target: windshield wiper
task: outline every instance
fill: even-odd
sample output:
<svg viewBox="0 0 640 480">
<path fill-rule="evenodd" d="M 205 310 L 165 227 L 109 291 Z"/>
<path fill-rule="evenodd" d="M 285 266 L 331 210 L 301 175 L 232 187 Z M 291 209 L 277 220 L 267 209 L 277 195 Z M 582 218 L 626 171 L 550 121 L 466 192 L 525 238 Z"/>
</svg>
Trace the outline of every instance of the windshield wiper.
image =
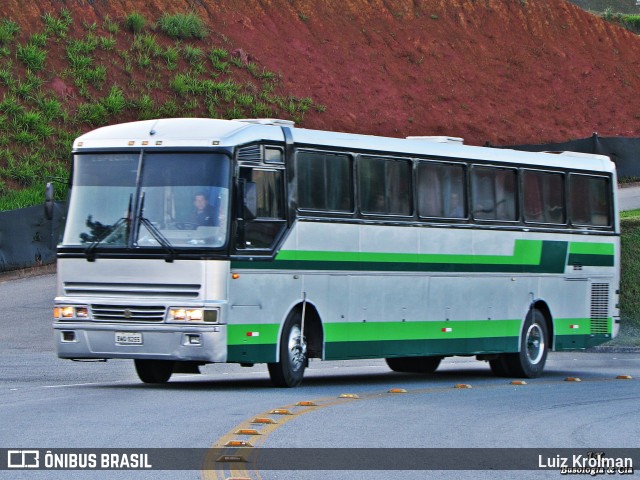
<svg viewBox="0 0 640 480">
<path fill-rule="evenodd" d="M 165 257 L 165 262 L 171 263 L 177 257 L 177 253 L 168 240 L 151 221 L 143 216 L 144 208 L 145 193 L 143 191 L 141 200 L 140 213 L 138 217 L 139 224 L 145 225 L 144 226 L 154 238 L 167 252 L 167 257 Z"/>
<path fill-rule="evenodd" d="M 95 252 L 98 246 L 113 237 L 120 231 L 123 225 L 125 226 L 126 230 L 124 235 L 128 242 L 128 231 L 131 223 L 132 203 L 132 194 L 130 194 L 128 208 L 126 217 L 123 217 L 116 221 L 112 226 L 108 228 L 85 249 L 85 254 L 87 261 L 91 262 L 95 261 Z"/>
</svg>

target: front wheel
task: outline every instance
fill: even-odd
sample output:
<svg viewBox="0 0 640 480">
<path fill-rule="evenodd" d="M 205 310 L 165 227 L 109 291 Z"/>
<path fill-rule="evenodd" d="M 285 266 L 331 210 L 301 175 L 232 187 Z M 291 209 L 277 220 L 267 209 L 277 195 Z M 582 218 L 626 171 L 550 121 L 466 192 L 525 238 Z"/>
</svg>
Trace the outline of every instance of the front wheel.
<svg viewBox="0 0 640 480">
<path fill-rule="evenodd" d="M 137 374 L 144 383 L 158 384 L 167 382 L 170 378 L 174 369 L 174 362 L 165 360 L 149 360 L 135 359 L 134 362 Z"/>
<path fill-rule="evenodd" d="M 271 380 L 274 386 L 279 387 L 297 387 L 302 381 L 303 375 L 308 362 L 306 342 L 301 331 L 301 317 L 299 313 L 289 316 L 283 328 L 282 337 L 280 344 L 280 361 L 275 363 L 269 363 L 268 368 Z"/>
</svg>

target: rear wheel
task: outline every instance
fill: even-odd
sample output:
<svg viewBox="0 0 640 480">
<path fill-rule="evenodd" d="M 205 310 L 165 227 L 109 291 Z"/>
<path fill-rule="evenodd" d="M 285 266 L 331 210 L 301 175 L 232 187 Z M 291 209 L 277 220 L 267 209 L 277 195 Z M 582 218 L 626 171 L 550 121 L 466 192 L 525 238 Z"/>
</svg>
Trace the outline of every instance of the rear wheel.
<svg viewBox="0 0 640 480">
<path fill-rule="evenodd" d="M 137 374 L 144 383 L 150 383 L 154 384 L 165 383 L 169 380 L 173 372 L 174 366 L 174 362 L 165 360 L 146 360 L 136 359 L 134 362 Z"/>
<path fill-rule="evenodd" d="M 548 351 L 548 334 L 546 322 L 544 316 L 539 310 L 533 309 L 528 315 L 525 321 L 520 346 L 520 351 L 516 353 L 501 354 L 497 359 L 490 361 L 490 365 L 493 373 L 499 376 L 512 377 L 534 378 L 539 376 L 543 371 Z"/>
<path fill-rule="evenodd" d="M 432 373 L 436 371 L 443 357 L 439 356 L 417 356 L 415 357 L 397 357 L 385 358 L 386 362 L 390 369 L 397 372 L 414 373 Z"/>
<path fill-rule="evenodd" d="M 280 345 L 280 361 L 275 363 L 269 363 L 268 368 L 271 380 L 275 387 L 294 387 L 300 385 L 308 362 L 306 341 L 302 335 L 301 328 L 301 315 L 298 313 L 294 313 L 286 320 L 283 330 Z"/>
</svg>

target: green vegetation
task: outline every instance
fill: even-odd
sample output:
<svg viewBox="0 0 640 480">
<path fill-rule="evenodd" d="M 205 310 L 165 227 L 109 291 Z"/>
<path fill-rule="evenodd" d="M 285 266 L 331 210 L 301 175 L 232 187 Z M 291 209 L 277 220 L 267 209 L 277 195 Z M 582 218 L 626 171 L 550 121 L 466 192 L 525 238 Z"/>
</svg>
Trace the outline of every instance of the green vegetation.
<svg viewBox="0 0 640 480">
<path fill-rule="evenodd" d="M 622 232 L 621 239 L 621 280 L 620 297 L 622 328 L 623 335 L 613 342 L 625 344 L 631 343 L 640 345 L 640 300 L 640 283 L 638 279 L 640 275 L 640 209 L 622 213 L 621 228 Z"/>
<path fill-rule="evenodd" d="M 170 37 L 176 39 L 201 39 L 205 38 L 207 34 L 207 30 L 202 20 L 194 13 L 170 15 L 165 13 L 158 21 L 158 26 L 160 30 Z"/>
<path fill-rule="evenodd" d="M 603 12 L 602 17 L 606 20 L 615 23 L 617 23 L 626 28 L 636 33 L 640 33 L 640 14 L 624 14 L 619 12 L 615 12 L 609 7 Z"/>
<path fill-rule="evenodd" d="M 43 69 L 47 54 L 47 52 L 41 49 L 36 45 L 32 43 L 29 43 L 25 45 L 18 45 L 16 55 L 19 60 L 29 69 L 34 71 Z"/>
<path fill-rule="evenodd" d="M 608 21 L 618 24 L 623 27 L 636 33 L 640 34 L 640 7 L 636 6 L 635 0 L 570 0 L 571 2 L 592 13 L 599 16 Z"/>
<path fill-rule="evenodd" d="M 134 12 L 130 14 L 125 18 L 125 27 L 130 31 L 134 33 L 140 33 L 146 24 L 146 20 L 143 15 L 138 12 Z"/>
<path fill-rule="evenodd" d="M 57 18 L 47 12 L 42 18 L 45 25 L 45 34 L 54 36 L 60 38 L 66 37 L 69 26 L 73 23 L 69 12 L 65 9 L 63 9 L 59 18 Z"/>
<path fill-rule="evenodd" d="M 82 133 L 107 124 L 164 117 L 194 117 L 229 118 L 266 117 L 289 118 L 300 123 L 310 108 L 322 113 L 325 107 L 314 103 L 310 98 L 299 99 L 282 92 L 279 74 L 267 70 L 261 65 L 230 53 L 228 39 L 222 37 L 217 41 L 209 34 L 203 22 L 194 14 L 163 15 L 160 19 L 148 21 L 139 13 L 134 12 L 121 19 L 106 17 L 101 23 L 90 23 L 73 18 L 64 8 L 58 15 L 44 14 L 40 25 L 31 25 L 32 31 L 23 31 L 13 20 L 0 17 L 0 210 L 9 210 L 42 203 L 45 182 L 55 177 L 64 185 L 69 174 L 72 141 Z M 60 200 L 67 195 L 62 187 L 55 192 Z"/>
<path fill-rule="evenodd" d="M 14 22 L 8 19 L 2 18 L 0 21 L 0 45 L 8 43 L 12 41 L 16 35 L 20 30 L 19 26 Z"/>
<path fill-rule="evenodd" d="M 584 9 L 592 12 L 601 14 L 609 9 L 614 12 L 618 12 L 626 14 L 635 14 L 640 13 L 638 8 L 635 4 L 635 0 L 569 0 L 573 3 Z"/>
</svg>

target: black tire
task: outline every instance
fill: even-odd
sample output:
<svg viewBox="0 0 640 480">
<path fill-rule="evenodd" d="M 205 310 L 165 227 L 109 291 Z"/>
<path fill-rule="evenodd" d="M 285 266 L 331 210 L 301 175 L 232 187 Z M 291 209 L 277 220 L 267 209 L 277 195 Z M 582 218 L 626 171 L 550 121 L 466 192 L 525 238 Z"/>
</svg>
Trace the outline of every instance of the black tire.
<svg viewBox="0 0 640 480">
<path fill-rule="evenodd" d="M 502 354 L 496 359 L 489 362 L 492 370 L 495 375 L 505 377 L 528 378 L 536 378 L 542 374 L 546 361 L 549 345 L 549 339 L 547 327 L 544 315 L 539 310 L 533 309 L 527 316 L 524 323 L 522 334 L 520 341 L 520 351 L 516 353 L 510 353 Z"/>
<path fill-rule="evenodd" d="M 417 356 L 413 357 L 393 357 L 384 359 L 392 371 L 407 373 L 418 373 L 427 374 L 434 373 L 437 369 L 443 357 L 439 356 Z"/>
<path fill-rule="evenodd" d="M 494 359 L 489 361 L 490 367 L 492 372 L 495 376 L 504 377 L 512 377 L 512 376 L 508 362 L 506 358 L 506 354 L 500 354 Z"/>
<path fill-rule="evenodd" d="M 173 372 L 174 366 L 174 362 L 165 360 L 147 360 L 135 359 L 134 362 L 137 374 L 143 383 L 157 384 L 166 383 L 170 378 Z"/>
<path fill-rule="evenodd" d="M 268 368 L 271 380 L 274 386 L 278 387 L 287 388 L 295 387 L 301 384 L 306 366 L 308 362 L 306 342 L 303 336 L 301 339 L 301 318 L 300 313 L 294 313 L 288 317 L 283 328 L 279 352 L 280 361 L 275 363 L 269 363 Z"/>
</svg>

